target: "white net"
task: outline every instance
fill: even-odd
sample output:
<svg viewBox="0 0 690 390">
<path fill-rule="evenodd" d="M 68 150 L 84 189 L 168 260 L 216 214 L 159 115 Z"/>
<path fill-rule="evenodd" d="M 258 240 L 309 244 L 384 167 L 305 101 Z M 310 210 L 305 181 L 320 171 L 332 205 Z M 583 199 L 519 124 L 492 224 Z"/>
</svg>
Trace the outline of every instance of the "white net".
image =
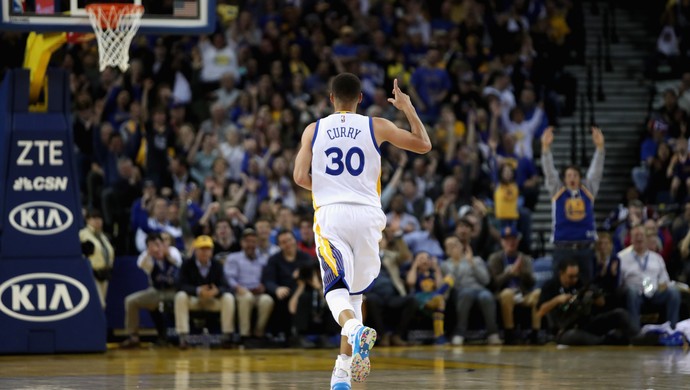
<svg viewBox="0 0 690 390">
<path fill-rule="evenodd" d="M 144 7 L 135 5 L 120 6 L 112 4 L 93 4 L 86 7 L 87 12 L 96 35 L 99 52 L 100 71 L 104 71 L 107 66 L 119 67 L 124 73 L 129 67 L 129 48 L 134 37 L 140 25 L 141 19 L 144 12 Z"/>
</svg>

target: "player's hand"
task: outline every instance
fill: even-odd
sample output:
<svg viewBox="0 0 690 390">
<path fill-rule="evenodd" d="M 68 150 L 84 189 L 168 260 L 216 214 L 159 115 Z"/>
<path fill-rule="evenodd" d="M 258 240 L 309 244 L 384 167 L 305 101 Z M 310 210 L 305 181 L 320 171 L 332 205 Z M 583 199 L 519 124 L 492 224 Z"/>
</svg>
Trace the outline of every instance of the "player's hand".
<svg viewBox="0 0 690 390">
<path fill-rule="evenodd" d="M 394 105 L 397 110 L 403 110 L 407 108 L 412 107 L 412 104 L 409 95 L 402 92 L 398 86 L 397 79 L 394 79 L 394 84 L 392 93 L 393 93 L 394 98 L 388 98 L 388 102 Z"/>
</svg>

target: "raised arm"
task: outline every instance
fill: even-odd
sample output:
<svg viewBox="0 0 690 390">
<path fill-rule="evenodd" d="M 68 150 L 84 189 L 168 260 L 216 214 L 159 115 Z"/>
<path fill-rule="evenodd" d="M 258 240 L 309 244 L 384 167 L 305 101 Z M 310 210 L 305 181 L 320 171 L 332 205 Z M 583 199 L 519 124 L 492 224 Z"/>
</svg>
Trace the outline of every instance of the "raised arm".
<svg viewBox="0 0 690 390">
<path fill-rule="evenodd" d="M 539 107 L 537 107 L 531 119 L 527 121 L 526 122 L 524 127 L 525 127 L 532 136 L 535 134 L 543 119 L 544 111 Z"/>
<path fill-rule="evenodd" d="M 387 100 L 397 108 L 404 113 L 411 126 L 411 131 L 409 132 L 399 128 L 389 120 L 381 118 L 373 118 L 374 130 L 377 139 L 379 143 L 387 141 L 400 148 L 421 154 L 425 154 L 431 150 L 432 145 L 426 130 L 413 105 L 412 104 L 409 96 L 401 91 L 398 87 L 397 78 L 394 82 L 393 93 L 394 97 Z"/>
<path fill-rule="evenodd" d="M 312 143 L 316 127 L 316 123 L 312 123 L 305 128 L 302 136 L 300 149 L 296 157 L 293 176 L 296 183 L 300 186 L 308 190 L 311 190 L 312 184 L 311 174 L 310 174 L 312 155 Z"/>
<path fill-rule="evenodd" d="M 392 177 L 388 183 L 385 187 L 381 194 L 381 202 L 383 210 L 387 209 L 393 197 L 398 191 L 398 186 L 400 183 L 408 158 L 404 150 L 400 155 L 400 156 L 396 170 Z"/>
<path fill-rule="evenodd" d="M 596 147 L 596 149 L 586 176 L 585 186 L 591 191 L 595 197 L 597 193 L 603 176 L 605 150 L 604 147 L 605 142 L 602 131 L 597 127 L 592 127 L 592 140 Z"/>
<path fill-rule="evenodd" d="M 542 148 L 542 153 L 541 157 L 542 167 L 545 177 L 545 183 L 550 196 L 554 196 L 563 185 L 558 176 L 558 172 L 555 167 L 553 160 L 553 156 L 550 149 L 553 141 L 553 127 L 548 127 L 545 131 L 541 138 Z"/>
</svg>

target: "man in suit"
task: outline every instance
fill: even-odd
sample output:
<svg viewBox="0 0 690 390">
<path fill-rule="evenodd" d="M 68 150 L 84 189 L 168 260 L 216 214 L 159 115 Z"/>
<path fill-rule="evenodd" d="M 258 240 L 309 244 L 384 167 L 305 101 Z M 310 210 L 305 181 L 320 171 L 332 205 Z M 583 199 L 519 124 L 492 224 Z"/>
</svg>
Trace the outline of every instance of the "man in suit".
<svg viewBox="0 0 690 390">
<path fill-rule="evenodd" d="M 187 337 L 189 333 L 189 310 L 201 310 L 217 312 L 221 312 L 221 327 L 226 345 L 230 343 L 235 330 L 234 314 L 235 310 L 235 300 L 229 289 L 225 279 L 222 264 L 212 259 L 213 249 L 213 241 L 211 237 L 203 235 L 196 238 L 193 243 L 194 253 L 193 257 L 182 264 L 179 275 L 178 284 L 178 291 L 175 297 L 175 315 L 176 329 L 180 338 L 180 349 L 188 348 Z"/>
</svg>

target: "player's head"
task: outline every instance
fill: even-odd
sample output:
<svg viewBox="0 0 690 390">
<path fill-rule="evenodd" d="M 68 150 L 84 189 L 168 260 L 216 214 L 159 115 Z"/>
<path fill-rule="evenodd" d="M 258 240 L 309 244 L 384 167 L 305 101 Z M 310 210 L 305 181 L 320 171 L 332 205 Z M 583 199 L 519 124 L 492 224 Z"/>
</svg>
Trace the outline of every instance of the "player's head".
<svg viewBox="0 0 690 390">
<path fill-rule="evenodd" d="M 333 78 L 331 85 L 330 99 L 335 107 L 350 107 L 360 103 L 362 99 L 361 88 L 361 83 L 358 77 L 351 73 L 342 73 Z"/>
</svg>

